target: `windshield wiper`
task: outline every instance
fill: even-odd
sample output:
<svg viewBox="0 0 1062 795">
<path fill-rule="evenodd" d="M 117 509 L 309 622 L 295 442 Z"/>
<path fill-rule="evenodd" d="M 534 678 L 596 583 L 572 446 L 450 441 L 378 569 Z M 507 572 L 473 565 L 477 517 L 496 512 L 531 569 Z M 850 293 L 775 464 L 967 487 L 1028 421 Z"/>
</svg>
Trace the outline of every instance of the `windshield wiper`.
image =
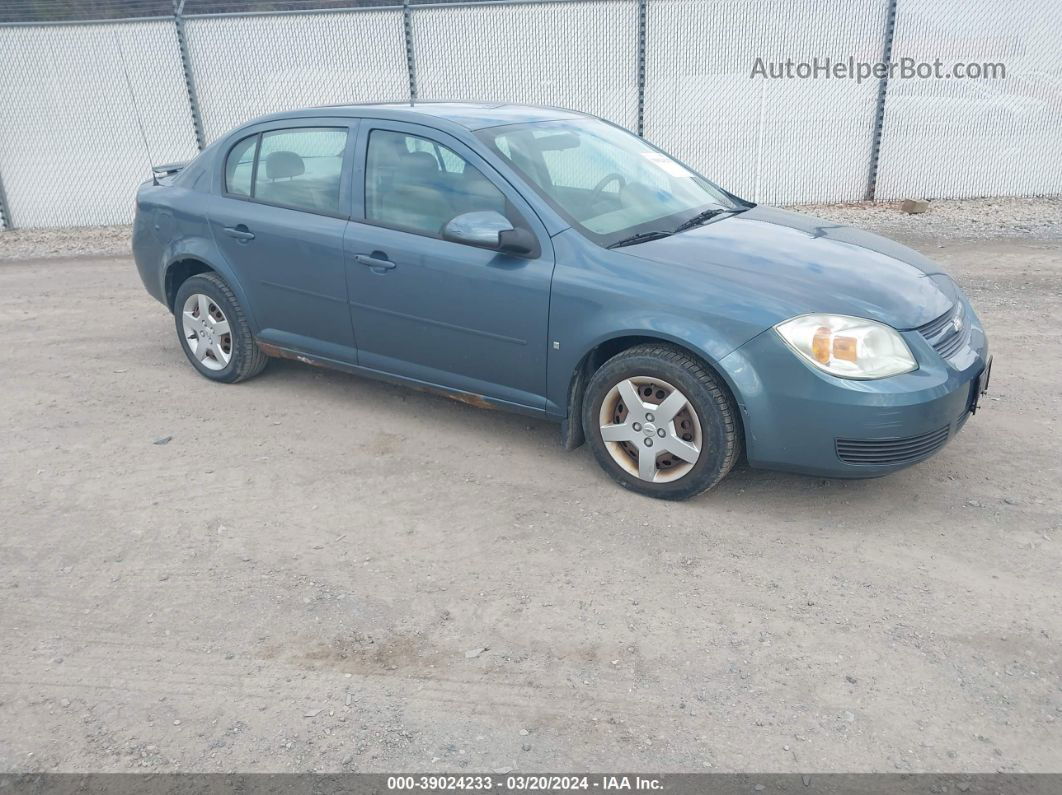
<svg viewBox="0 0 1062 795">
<path fill-rule="evenodd" d="M 606 247 L 610 249 L 631 245 L 670 236 L 673 232 L 661 230 L 640 232 L 615 242 Z"/>
<path fill-rule="evenodd" d="M 710 208 L 697 214 L 681 224 L 673 230 L 673 233 L 678 233 L 703 224 L 712 218 L 725 213 L 736 212 L 735 210 L 724 208 Z"/>
</svg>

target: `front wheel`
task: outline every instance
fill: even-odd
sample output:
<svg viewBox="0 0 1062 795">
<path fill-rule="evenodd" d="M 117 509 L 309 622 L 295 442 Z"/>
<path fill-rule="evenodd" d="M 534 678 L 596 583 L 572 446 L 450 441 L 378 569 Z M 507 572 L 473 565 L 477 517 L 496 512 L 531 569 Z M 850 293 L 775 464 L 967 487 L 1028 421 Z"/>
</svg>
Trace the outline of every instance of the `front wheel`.
<svg viewBox="0 0 1062 795">
<path fill-rule="evenodd" d="M 689 498 L 716 485 L 731 469 L 741 453 L 740 431 L 737 424 L 737 408 L 725 387 L 704 363 L 676 347 L 664 344 L 639 345 L 615 356 L 599 368 L 589 383 L 583 405 L 583 427 L 595 456 L 604 470 L 624 487 L 651 497 L 676 500 Z"/>
</svg>

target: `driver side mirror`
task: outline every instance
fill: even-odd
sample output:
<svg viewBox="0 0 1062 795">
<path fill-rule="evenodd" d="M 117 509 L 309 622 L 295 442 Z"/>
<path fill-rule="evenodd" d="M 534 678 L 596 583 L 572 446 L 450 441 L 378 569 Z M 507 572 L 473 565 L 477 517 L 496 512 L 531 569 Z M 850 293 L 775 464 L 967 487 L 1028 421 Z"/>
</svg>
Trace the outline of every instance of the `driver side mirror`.
<svg viewBox="0 0 1062 795">
<path fill-rule="evenodd" d="M 536 240 L 533 234 L 525 229 L 516 229 L 502 214 L 495 211 L 474 211 L 461 214 L 452 219 L 445 225 L 442 235 L 443 239 L 453 242 L 485 248 L 513 254 L 531 254 L 536 248 Z"/>
</svg>

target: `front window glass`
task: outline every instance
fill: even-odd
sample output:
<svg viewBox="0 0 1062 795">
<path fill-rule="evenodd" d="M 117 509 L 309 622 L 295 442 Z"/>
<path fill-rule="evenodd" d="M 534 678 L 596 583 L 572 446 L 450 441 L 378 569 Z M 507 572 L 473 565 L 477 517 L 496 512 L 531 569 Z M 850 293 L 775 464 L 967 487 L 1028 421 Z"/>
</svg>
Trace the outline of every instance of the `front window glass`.
<svg viewBox="0 0 1062 795">
<path fill-rule="evenodd" d="M 347 137 L 346 128 L 296 128 L 262 133 L 257 169 L 255 173 L 253 197 L 258 200 L 291 208 L 329 214 L 339 213 L 342 166 Z"/>
<path fill-rule="evenodd" d="M 467 212 L 493 210 L 513 219 L 513 214 L 507 211 L 506 198 L 481 172 L 448 147 L 418 136 L 383 130 L 374 130 L 370 135 L 367 154 L 365 194 L 367 219 L 388 226 L 437 237 L 441 235 L 443 227 L 453 218 Z"/>
<path fill-rule="evenodd" d="M 725 192 L 634 135 L 599 120 L 588 119 L 487 128 L 478 134 L 529 181 L 545 200 L 594 241 L 606 245 L 642 231 L 669 231 L 702 211 L 713 207 L 739 209 Z"/>
</svg>

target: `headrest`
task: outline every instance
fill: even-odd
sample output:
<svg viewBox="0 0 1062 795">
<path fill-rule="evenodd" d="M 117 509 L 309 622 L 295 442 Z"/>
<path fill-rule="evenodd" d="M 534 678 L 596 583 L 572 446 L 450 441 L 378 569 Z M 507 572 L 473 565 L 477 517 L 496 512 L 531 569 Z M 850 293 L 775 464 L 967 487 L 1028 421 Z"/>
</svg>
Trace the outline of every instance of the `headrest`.
<svg viewBox="0 0 1062 795">
<path fill-rule="evenodd" d="M 301 175 L 306 171 L 303 159 L 296 153 L 289 151 L 276 151 L 268 154 L 266 158 L 266 178 L 271 179 L 289 178 Z"/>
<path fill-rule="evenodd" d="M 407 152 L 402 155 L 400 161 L 400 168 L 404 169 L 413 174 L 424 175 L 429 173 L 433 174 L 439 172 L 438 163 L 435 157 L 428 152 L 420 151 Z"/>
</svg>

